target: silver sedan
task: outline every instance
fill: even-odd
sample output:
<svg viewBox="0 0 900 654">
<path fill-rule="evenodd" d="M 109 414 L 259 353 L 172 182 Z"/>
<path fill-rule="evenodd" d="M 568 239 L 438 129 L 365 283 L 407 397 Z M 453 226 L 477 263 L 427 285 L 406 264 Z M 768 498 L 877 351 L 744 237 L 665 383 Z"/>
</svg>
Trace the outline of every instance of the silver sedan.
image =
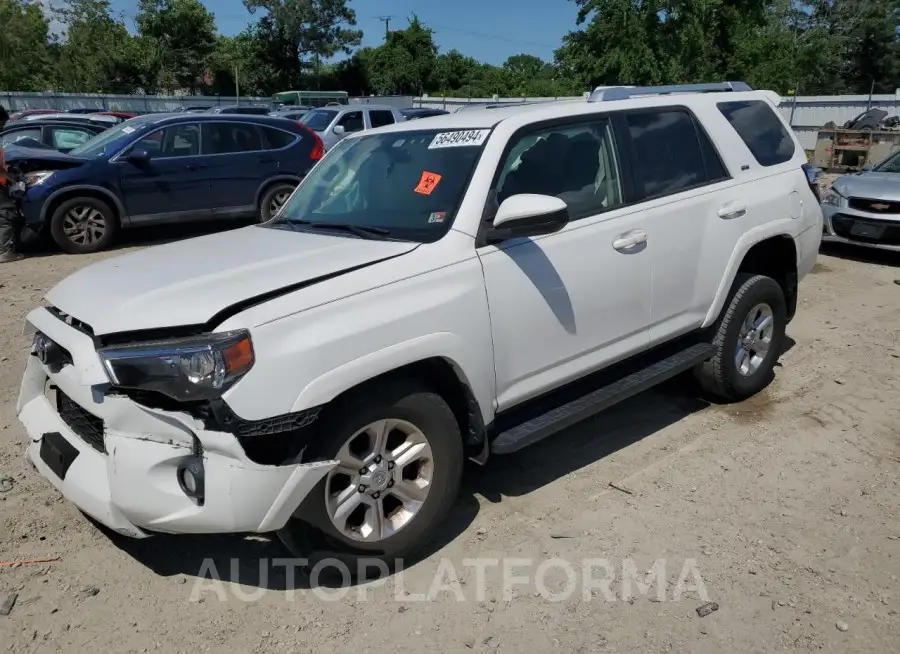
<svg viewBox="0 0 900 654">
<path fill-rule="evenodd" d="M 900 252 L 900 150 L 876 166 L 865 169 L 861 172 L 842 176 L 835 181 L 823 199 L 822 206 L 824 218 L 823 241 L 842 242 L 867 247 Z"/>
</svg>

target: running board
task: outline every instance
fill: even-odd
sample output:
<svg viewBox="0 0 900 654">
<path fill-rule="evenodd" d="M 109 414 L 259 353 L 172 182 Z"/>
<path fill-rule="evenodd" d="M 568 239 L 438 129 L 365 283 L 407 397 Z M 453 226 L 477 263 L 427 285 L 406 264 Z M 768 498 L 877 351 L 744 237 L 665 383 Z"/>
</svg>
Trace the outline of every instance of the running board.
<svg viewBox="0 0 900 654">
<path fill-rule="evenodd" d="M 491 453 L 499 455 L 513 453 L 571 426 L 595 414 L 678 375 L 711 358 L 716 349 L 709 343 L 699 343 L 612 382 L 576 399 L 529 420 L 521 423 L 499 434 L 491 443 Z"/>
</svg>

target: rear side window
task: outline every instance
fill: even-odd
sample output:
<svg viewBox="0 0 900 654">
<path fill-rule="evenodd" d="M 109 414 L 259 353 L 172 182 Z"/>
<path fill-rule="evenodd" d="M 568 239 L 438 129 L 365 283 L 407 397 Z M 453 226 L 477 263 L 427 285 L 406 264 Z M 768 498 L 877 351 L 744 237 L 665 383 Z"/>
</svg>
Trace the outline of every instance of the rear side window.
<svg viewBox="0 0 900 654">
<path fill-rule="evenodd" d="M 286 147 L 292 143 L 298 136 L 279 129 L 268 127 L 264 127 L 260 126 L 259 129 L 263 136 L 263 147 L 268 150 L 281 149 Z"/>
<path fill-rule="evenodd" d="M 747 146 L 759 164 L 767 167 L 787 162 L 794 156 L 795 150 L 794 142 L 782 123 L 769 104 L 763 101 L 737 101 L 718 103 L 717 107 Z"/>
<path fill-rule="evenodd" d="M 376 128 L 392 124 L 395 122 L 391 111 L 383 110 L 373 110 L 369 112 L 370 121 L 372 128 Z"/>
<path fill-rule="evenodd" d="M 632 143 L 632 156 L 635 167 L 638 194 L 641 199 L 665 196 L 719 181 L 728 177 L 719 157 L 705 133 L 698 129 L 691 114 L 681 109 L 664 109 L 655 111 L 631 113 L 624 115 Z"/>
</svg>

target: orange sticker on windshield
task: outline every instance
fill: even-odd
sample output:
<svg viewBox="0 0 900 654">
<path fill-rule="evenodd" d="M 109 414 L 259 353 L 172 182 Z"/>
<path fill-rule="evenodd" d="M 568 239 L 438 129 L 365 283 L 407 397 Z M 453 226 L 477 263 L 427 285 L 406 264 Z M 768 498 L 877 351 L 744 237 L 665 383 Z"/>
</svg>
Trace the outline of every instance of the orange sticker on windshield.
<svg viewBox="0 0 900 654">
<path fill-rule="evenodd" d="M 415 187 L 414 192 L 425 195 L 430 195 L 437 186 L 442 178 L 440 174 L 433 173 L 426 171 L 422 173 L 422 174 L 419 184 Z"/>
</svg>

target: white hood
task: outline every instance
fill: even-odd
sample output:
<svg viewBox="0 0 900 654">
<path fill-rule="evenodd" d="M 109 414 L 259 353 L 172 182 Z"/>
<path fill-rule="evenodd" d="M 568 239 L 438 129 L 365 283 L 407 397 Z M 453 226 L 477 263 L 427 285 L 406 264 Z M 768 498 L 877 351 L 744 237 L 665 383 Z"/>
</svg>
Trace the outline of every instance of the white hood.
<svg viewBox="0 0 900 654">
<path fill-rule="evenodd" d="M 46 300 L 63 312 L 90 326 L 97 336 L 118 332 L 204 324 L 223 310 L 244 301 L 406 253 L 416 248 L 416 243 L 368 240 L 254 226 L 153 247 L 93 264 L 71 275 L 49 291 Z"/>
</svg>

